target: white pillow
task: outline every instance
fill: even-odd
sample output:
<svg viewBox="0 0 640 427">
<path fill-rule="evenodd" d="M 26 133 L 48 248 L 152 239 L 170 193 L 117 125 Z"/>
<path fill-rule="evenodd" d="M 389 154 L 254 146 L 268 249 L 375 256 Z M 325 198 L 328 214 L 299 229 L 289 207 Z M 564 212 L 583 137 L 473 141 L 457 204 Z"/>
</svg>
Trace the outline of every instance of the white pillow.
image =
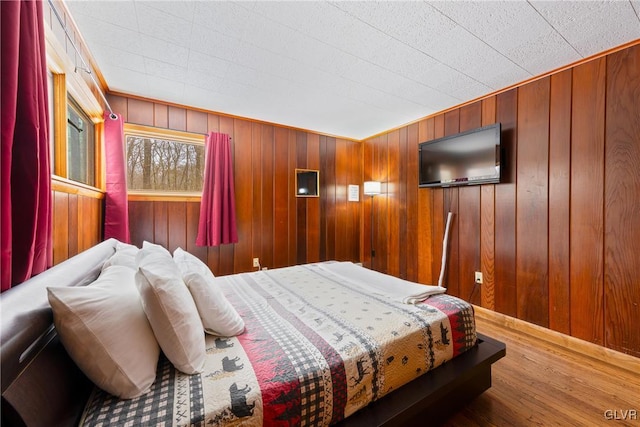
<svg viewBox="0 0 640 427">
<path fill-rule="evenodd" d="M 143 241 L 143 246 L 142 248 L 148 251 L 156 251 L 165 254 L 170 257 L 171 257 L 171 253 L 164 247 L 158 244 L 155 244 L 147 241 Z"/>
<path fill-rule="evenodd" d="M 115 265 L 121 265 L 126 266 L 133 269 L 137 269 L 136 259 L 139 249 L 135 246 L 122 243 L 118 243 L 116 246 L 116 251 L 103 265 L 102 269 L 103 271 L 109 267 Z"/>
<path fill-rule="evenodd" d="M 224 336 L 233 336 L 241 334 L 245 327 L 244 322 L 233 306 L 227 299 L 221 290 L 215 283 L 215 277 L 208 267 L 198 258 L 178 247 L 174 252 L 174 259 L 182 274 L 183 279 L 189 290 L 196 304 L 205 332 L 213 335 Z"/>
<path fill-rule="evenodd" d="M 194 255 L 179 247 L 174 251 L 173 256 L 174 260 L 178 266 L 183 275 L 188 272 L 196 272 L 201 274 L 209 281 L 213 282 L 214 278 L 214 275 L 206 264 Z"/>
<path fill-rule="evenodd" d="M 189 290 L 196 304 L 203 327 L 206 333 L 213 335 L 229 337 L 238 335 L 244 332 L 245 326 L 244 322 L 233 306 L 227 299 L 220 288 L 214 283 L 209 283 L 205 277 L 197 272 L 188 272 L 182 277 Z"/>
<path fill-rule="evenodd" d="M 181 277 L 179 270 L 171 256 L 143 247 L 138 257 L 139 267 L 135 276 L 136 284 L 140 293 L 145 311 L 157 340 L 166 356 L 178 370 L 188 374 L 203 372 L 206 352 L 204 335 L 196 306 Z"/>
<path fill-rule="evenodd" d="M 64 346 L 71 357 L 89 379 L 102 389 L 120 398 L 130 399 L 148 392 L 155 379 L 159 352 L 159 347 L 141 304 L 140 297 L 135 285 L 134 270 L 123 266 L 113 266 L 101 274 L 97 280 L 88 286 L 82 287 L 48 287 L 48 298 L 53 310 L 54 324 Z"/>
</svg>

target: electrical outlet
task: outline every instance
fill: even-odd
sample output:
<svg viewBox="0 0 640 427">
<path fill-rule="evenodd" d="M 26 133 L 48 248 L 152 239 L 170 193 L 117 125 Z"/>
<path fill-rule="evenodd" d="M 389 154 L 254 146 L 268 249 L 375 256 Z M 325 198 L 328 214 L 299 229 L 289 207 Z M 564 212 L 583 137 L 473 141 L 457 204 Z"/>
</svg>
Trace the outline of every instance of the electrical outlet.
<svg viewBox="0 0 640 427">
<path fill-rule="evenodd" d="M 259 258 L 253 258 L 253 267 L 258 268 L 260 268 Z"/>
<path fill-rule="evenodd" d="M 483 277 L 482 272 L 475 272 L 475 283 L 478 284 L 482 284 L 483 282 Z"/>
</svg>

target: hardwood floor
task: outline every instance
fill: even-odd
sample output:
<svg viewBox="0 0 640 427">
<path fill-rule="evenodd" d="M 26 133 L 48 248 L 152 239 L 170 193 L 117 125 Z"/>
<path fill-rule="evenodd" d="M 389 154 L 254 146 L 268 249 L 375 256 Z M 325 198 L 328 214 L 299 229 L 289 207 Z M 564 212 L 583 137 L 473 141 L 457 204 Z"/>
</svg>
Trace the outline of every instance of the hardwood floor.
<svg viewBox="0 0 640 427">
<path fill-rule="evenodd" d="M 580 351 L 571 350 L 572 345 L 557 345 L 541 338 L 514 330 L 509 325 L 477 315 L 477 331 L 504 342 L 507 346 L 507 355 L 493 365 L 493 376 L 492 387 L 443 424 L 450 427 L 496 426 L 640 426 L 640 359 L 618 354 L 613 356 L 622 359 L 621 368 L 598 360 Z"/>
</svg>

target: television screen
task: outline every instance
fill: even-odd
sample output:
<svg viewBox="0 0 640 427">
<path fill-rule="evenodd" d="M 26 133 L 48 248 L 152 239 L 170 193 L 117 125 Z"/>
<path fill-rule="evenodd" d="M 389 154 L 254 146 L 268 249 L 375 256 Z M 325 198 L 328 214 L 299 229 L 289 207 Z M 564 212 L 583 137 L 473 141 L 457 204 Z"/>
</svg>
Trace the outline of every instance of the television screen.
<svg viewBox="0 0 640 427">
<path fill-rule="evenodd" d="M 419 144 L 419 187 L 441 187 L 463 185 L 470 185 L 500 182 L 500 141 L 501 127 L 499 123 Z"/>
</svg>

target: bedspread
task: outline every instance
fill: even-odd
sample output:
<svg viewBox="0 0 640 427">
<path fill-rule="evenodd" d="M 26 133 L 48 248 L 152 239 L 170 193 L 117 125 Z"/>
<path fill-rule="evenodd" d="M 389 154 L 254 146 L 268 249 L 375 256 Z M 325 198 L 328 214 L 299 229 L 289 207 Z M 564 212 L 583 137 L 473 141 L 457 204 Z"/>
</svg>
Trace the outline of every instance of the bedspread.
<svg viewBox="0 0 640 427">
<path fill-rule="evenodd" d="M 373 288 L 369 290 L 355 281 L 325 268 L 319 263 L 215 278 L 217 283 L 244 319 L 247 331 L 237 337 L 227 338 L 207 336 L 207 361 L 203 374 L 190 376 L 178 372 L 163 356 L 159 362 L 156 382 L 148 394 L 132 400 L 120 400 L 98 389 L 91 396 L 81 424 L 87 426 L 116 425 L 257 425 L 329 425 L 338 422 L 366 405 L 472 347 L 477 339 L 472 307 L 462 300 L 445 294 L 433 296 L 421 303 L 409 305 Z"/>
</svg>

